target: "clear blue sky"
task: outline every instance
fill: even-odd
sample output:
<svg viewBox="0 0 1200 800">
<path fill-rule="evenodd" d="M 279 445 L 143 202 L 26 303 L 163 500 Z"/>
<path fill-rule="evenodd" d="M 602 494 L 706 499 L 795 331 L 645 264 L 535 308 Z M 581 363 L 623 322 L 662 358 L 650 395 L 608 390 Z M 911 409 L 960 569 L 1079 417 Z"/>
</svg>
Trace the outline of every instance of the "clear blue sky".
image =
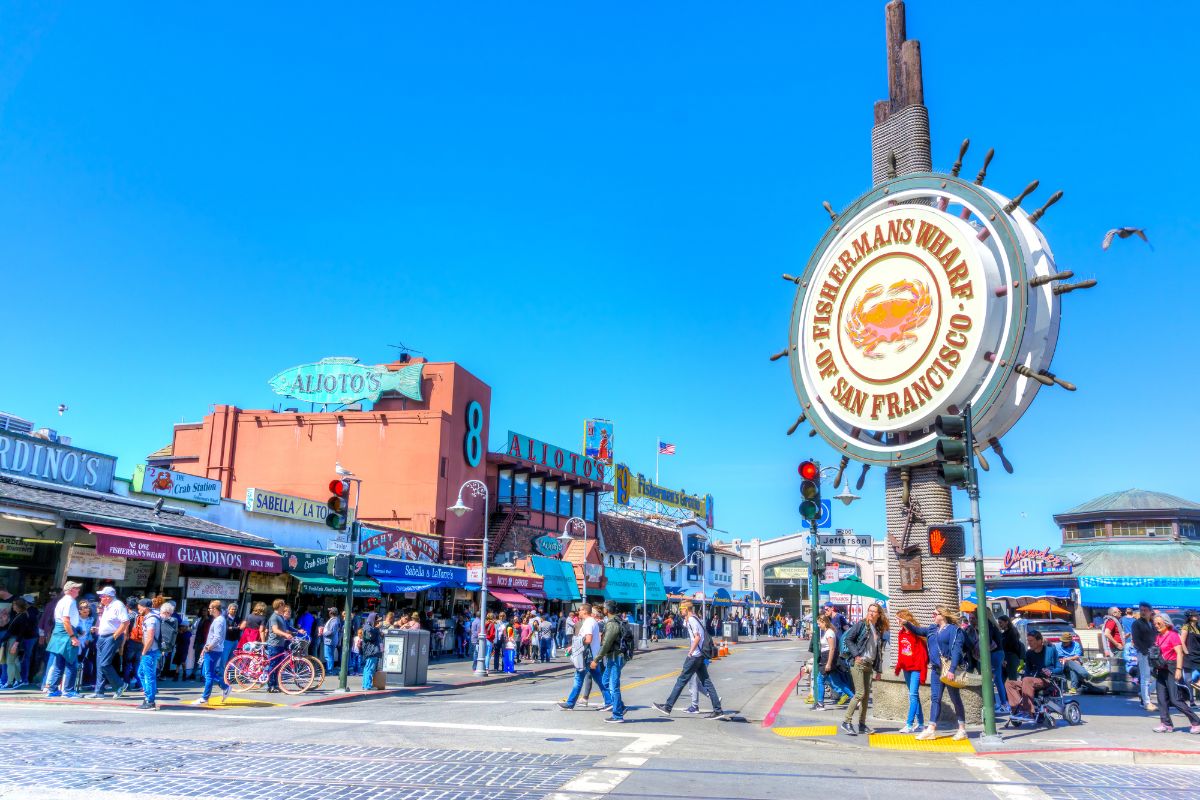
<svg viewBox="0 0 1200 800">
<path fill-rule="evenodd" d="M 0 261 L 3 265 L 3 409 L 58 428 L 82 446 L 118 454 L 122 473 L 169 440 L 172 422 L 199 419 L 216 401 L 263 408 L 277 401 L 264 382 L 282 368 L 336 354 L 383 362 L 401 340 L 436 360 L 458 360 L 493 386 L 493 447 L 508 428 L 566 446 L 577 445 L 585 416 L 615 419 L 617 457 L 652 475 L 656 434 L 678 444 L 678 456 L 664 460 L 663 483 L 716 496 L 717 526 L 743 538 L 776 536 L 798 527 L 796 464 L 807 455 L 836 459 L 818 440 L 782 435 L 798 412 L 786 365 L 766 360 L 785 344 L 792 295 L 778 274 L 800 270 L 827 223 L 820 200 L 843 206 L 868 187 L 872 102 L 886 94 L 882 2 L 811 4 L 736 4 L 377 4 L 336 11 L 327 4 L 239 4 L 208 11 L 161 5 L 9 4 L 0 9 Z M 1200 229 L 1193 207 L 1197 15 L 1194 4 L 997 4 L 979 8 L 912 0 L 908 33 L 922 42 L 936 166 L 947 170 L 964 135 L 974 142 L 966 170 L 973 174 L 986 147 L 997 148 L 988 183 L 1013 195 L 1034 177 L 1067 196 L 1043 221 L 1061 267 L 1101 280 L 1099 288 L 1067 297 L 1055 370 L 1081 389 L 1045 391 L 1004 443 L 1017 473 L 988 473 L 983 484 L 986 551 L 1055 542 L 1052 514 L 1104 492 L 1138 486 L 1200 499 L 1197 472 L 1181 442 L 1200 386 L 1195 355 Z M 834 524 L 882 535 L 882 472 L 874 469 L 861 501 Z M 1144 225 L 1155 249 L 1131 239 L 1100 251 L 1106 228 Z"/>
</svg>

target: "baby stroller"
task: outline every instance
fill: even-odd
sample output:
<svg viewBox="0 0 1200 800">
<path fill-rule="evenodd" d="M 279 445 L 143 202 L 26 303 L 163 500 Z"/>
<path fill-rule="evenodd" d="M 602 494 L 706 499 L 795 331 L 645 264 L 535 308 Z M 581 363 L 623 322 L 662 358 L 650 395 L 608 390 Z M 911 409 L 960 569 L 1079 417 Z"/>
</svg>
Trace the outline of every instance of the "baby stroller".
<svg viewBox="0 0 1200 800">
<path fill-rule="evenodd" d="M 1077 700 L 1065 695 L 1066 681 L 1062 676 L 1052 676 L 1045 688 L 1037 692 L 1033 699 L 1033 724 L 1052 729 L 1056 726 L 1055 716 L 1060 717 L 1073 726 L 1082 723 L 1081 708 Z M 1007 728 L 1019 728 L 1023 722 L 1010 718 L 1006 724 Z"/>
</svg>

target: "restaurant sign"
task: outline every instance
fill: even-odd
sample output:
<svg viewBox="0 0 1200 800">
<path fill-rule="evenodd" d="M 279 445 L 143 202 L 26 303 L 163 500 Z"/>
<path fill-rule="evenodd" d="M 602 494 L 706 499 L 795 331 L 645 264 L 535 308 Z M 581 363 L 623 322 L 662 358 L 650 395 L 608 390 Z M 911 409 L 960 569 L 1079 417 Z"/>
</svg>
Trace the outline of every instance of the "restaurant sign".
<svg viewBox="0 0 1200 800">
<path fill-rule="evenodd" d="M 1000 572 L 1000 576 L 1057 575 L 1067 575 L 1072 573 L 1074 564 L 1061 557 L 1053 554 L 1048 547 L 1043 550 L 1023 550 L 1019 548 L 1012 548 L 1006 551 Z"/>
<path fill-rule="evenodd" d="M 207 578 L 187 578 L 185 585 L 187 599 L 238 599 L 240 584 L 238 580 L 227 580 Z"/>
<path fill-rule="evenodd" d="M 103 492 L 111 492 L 116 462 L 115 457 L 92 452 L 52 442 L 39 438 L 0 430 L 0 471 L 35 480 Z"/>
<path fill-rule="evenodd" d="M 418 362 L 393 371 L 382 365 L 368 366 L 351 357 L 329 357 L 314 363 L 297 366 L 279 373 L 269 380 L 268 384 L 275 393 L 306 402 L 324 405 L 331 404 L 348 404 L 361 400 L 376 401 L 383 392 L 395 392 L 418 401 L 422 400 L 421 387 L 423 364 Z"/>
<path fill-rule="evenodd" d="M 306 551 L 283 550 L 282 555 L 283 567 L 286 572 L 299 575 L 315 575 L 324 576 L 329 573 L 329 561 L 336 554 Z M 354 569 L 356 575 L 365 575 L 365 559 L 360 558 L 355 560 Z"/>
<path fill-rule="evenodd" d="M 369 573 L 374 577 L 387 578 L 412 582 L 436 582 L 442 584 L 465 584 L 467 580 L 467 569 L 439 564 L 373 558 L 369 560 Z"/>
<path fill-rule="evenodd" d="M 281 561 L 277 554 L 265 551 L 253 551 L 247 548 L 227 549 L 218 544 L 199 540 L 185 540 L 174 537 L 151 538 L 150 534 L 141 535 L 118 532 L 114 528 L 107 531 L 88 525 L 88 529 L 95 534 L 97 542 L 96 552 L 100 555 L 151 561 L 273 573 L 281 572 Z"/>
<path fill-rule="evenodd" d="M 588 480 L 603 481 L 605 476 L 604 465 L 598 461 L 578 453 L 573 452 L 509 431 L 507 435 L 509 445 L 508 454 L 548 467 L 567 472 Z"/>
<path fill-rule="evenodd" d="M 134 491 L 205 504 L 219 504 L 222 496 L 222 485 L 220 481 L 145 465 L 138 465 L 134 471 L 132 482 Z"/>
<path fill-rule="evenodd" d="M 532 541 L 532 545 L 535 551 L 540 555 L 549 557 L 553 557 L 559 555 L 563 549 L 562 541 L 557 537 L 549 535 L 544 535 L 536 537 Z"/>
<path fill-rule="evenodd" d="M 511 589 L 519 591 L 526 590 L 543 591 L 544 580 L 540 576 L 524 575 L 514 575 L 503 573 L 495 573 L 489 570 L 488 575 L 488 581 L 489 587 Z"/>
<path fill-rule="evenodd" d="M 126 576 L 126 558 L 98 555 L 96 549 L 72 545 L 69 551 L 68 561 L 66 572 L 67 576 L 110 580 L 117 581 L 124 580 Z"/>
<path fill-rule="evenodd" d="M 359 553 L 363 555 L 375 555 L 408 561 L 435 562 L 440 561 L 441 540 L 436 537 L 423 536 L 413 532 L 393 529 L 380 529 L 360 525 Z"/>
<path fill-rule="evenodd" d="M 329 508 L 323 503 L 304 498 L 256 488 L 247 488 L 245 509 L 249 512 L 257 513 L 317 524 L 324 524 Z"/>
<path fill-rule="evenodd" d="M 32 557 L 35 552 L 35 545 L 15 537 L 0 536 L 0 555 L 23 557 Z"/>
</svg>

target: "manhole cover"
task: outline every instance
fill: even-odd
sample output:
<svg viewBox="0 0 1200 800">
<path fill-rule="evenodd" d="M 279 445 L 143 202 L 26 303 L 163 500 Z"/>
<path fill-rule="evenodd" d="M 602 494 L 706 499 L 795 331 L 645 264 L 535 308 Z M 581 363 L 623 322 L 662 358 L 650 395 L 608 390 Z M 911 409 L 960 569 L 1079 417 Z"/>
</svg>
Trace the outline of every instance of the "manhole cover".
<svg viewBox="0 0 1200 800">
<path fill-rule="evenodd" d="M 562 743 L 575 741 L 571 738 L 563 737 L 552 737 L 544 739 L 546 741 L 551 742 Z"/>
<path fill-rule="evenodd" d="M 109 725 L 124 724 L 123 721 L 98 719 L 85 719 L 81 720 L 67 720 L 62 724 L 75 725 Z"/>
</svg>

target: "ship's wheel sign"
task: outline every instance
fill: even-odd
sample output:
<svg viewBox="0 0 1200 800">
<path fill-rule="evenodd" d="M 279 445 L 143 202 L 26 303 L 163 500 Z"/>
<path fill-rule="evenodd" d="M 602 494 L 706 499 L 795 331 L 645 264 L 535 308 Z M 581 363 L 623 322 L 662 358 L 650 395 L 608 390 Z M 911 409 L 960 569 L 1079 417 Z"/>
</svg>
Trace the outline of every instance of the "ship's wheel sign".
<svg viewBox="0 0 1200 800">
<path fill-rule="evenodd" d="M 1048 372 L 1058 337 L 1060 294 L 1082 286 L 1053 285 L 1072 274 L 1058 271 L 1048 244 L 1035 224 L 1045 209 L 1026 214 L 1017 202 L 959 177 L 954 174 L 924 173 L 895 178 L 865 194 L 837 215 L 799 277 L 783 276 L 797 284 L 788 350 L 796 392 L 812 428 L 845 456 L 868 463 L 905 466 L 934 460 L 933 422 L 939 414 L 958 413 L 971 402 L 977 439 L 985 447 L 1007 432 L 1028 407 L 1040 386 L 1056 383 L 1074 389 Z"/>
</svg>

